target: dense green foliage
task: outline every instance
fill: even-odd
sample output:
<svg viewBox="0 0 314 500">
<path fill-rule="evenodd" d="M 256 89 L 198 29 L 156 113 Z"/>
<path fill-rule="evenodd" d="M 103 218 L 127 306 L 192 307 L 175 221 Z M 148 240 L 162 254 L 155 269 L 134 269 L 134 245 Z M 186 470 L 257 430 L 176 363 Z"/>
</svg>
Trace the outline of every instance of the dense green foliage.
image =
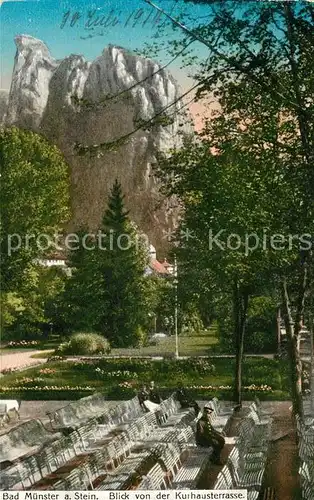
<svg viewBox="0 0 314 500">
<path fill-rule="evenodd" d="M 13 127 L 0 130 L 1 197 L 0 202 L 1 225 L 1 329 L 3 338 L 31 338 L 43 332 L 55 315 L 54 299 L 62 291 L 64 276 L 54 271 L 42 269 L 35 261 L 47 252 L 55 251 L 54 238 L 61 231 L 64 224 L 69 218 L 69 169 L 57 147 L 50 144 L 40 135 Z"/>
<path fill-rule="evenodd" d="M 166 193 L 178 196 L 185 210 L 182 228 L 195 234 L 191 243 L 179 242 L 185 271 L 191 269 L 193 288 L 196 302 L 200 303 L 200 297 L 216 296 L 214 315 L 220 307 L 218 303 L 220 298 L 226 307 L 226 314 L 221 316 L 221 331 L 233 330 L 233 343 L 238 359 L 235 381 L 235 398 L 240 402 L 241 382 L 241 358 L 247 337 L 252 348 L 259 349 L 262 340 L 265 349 L 273 344 L 273 323 L 264 307 L 263 318 L 249 318 L 251 297 L 265 296 L 276 301 L 275 308 L 281 304 L 288 334 L 292 397 L 295 411 L 302 414 L 300 374 L 301 365 L 297 347 L 302 317 L 306 311 L 306 299 L 309 292 L 309 274 L 313 268 L 311 241 L 314 208 L 313 199 L 314 178 L 313 171 L 314 146 L 313 121 L 314 112 L 313 97 L 314 92 L 312 59 L 314 9 L 310 2 L 247 2 L 237 3 L 212 1 L 211 13 L 206 22 L 190 29 L 177 28 L 178 39 L 170 43 L 173 54 L 179 55 L 183 47 L 197 40 L 207 48 L 206 59 L 198 61 L 200 70 L 195 76 L 199 83 L 197 97 L 214 100 L 217 110 L 212 112 L 196 142 L 188 145 L 159 164 L 160 177 L 166 180 Z M 221 246 L 214 244 L 214 248 L 208 248 L 208 236 L 211 231 L 213 235 L 220 234 Z M 186 65 L 196 65 L 188 50 L 185 61 Z M 247 250 L 248 236 L 254 248 Z M 271 342 L 263 341 L 265 334 L 270 336 Z M 264 243 L 264 235 L 274 239 Z M 257 235 L 260 243 L 254 247 Z"/>
<path fill-rule="evenodd" d="M 124 347 L 140 345 L 145 339 L 145 331 L 149 324 L 149 313 L 152 309 L 149 301 L 152 290 L 149 279 L 145 277 L 145 270 L 148 260 L 147 251 L 143 244 L 124 207 L 124 197 L 121 190 L 121 185 L 116 181 L 113 185 L 107 208 L 104 215 L 101 228 L 98 233 L 102 237 L 96 241 L 88 240 L 70 253 L 69 264 L 72 269 L 72 276 L 67 282 L 63 301 L 68 327 L 72 330 L 86 330 L 101 333 L 107 338 L 112 347 Z M 82 230 L 81 235 L 88 233 Z"/>
<path fill-rule="evenodd" d="M 43 252 L 40 248 L 45 246 L 48 238 L 52 238 L 61 231 L 62 226 L 69 218 L 69 169 L 57 147 L 50 144 L 41 136 L 35 133 L 19 129 L 13 127 L 0 130 L 0 139 L 1 191 L 0 211 L 1 215 L 1 282 L 3 291 L 15 291 L 25 287 L 25 283 L 32 272 L 32 259 L 41 256 Z M 17 246 L 20 240 L 20 248 L 14 251 L 13 246 Z M 10 237 L 12 248 L 10 250 Z"/>
<path fill-rule="evenodd" d="M 246 353 L 262 354 L 263 353 L 276 353 L 278 347 L 276 315 L 276 301 L 268 296 L 261 296 L 259 297 L 252 297 L 249 304 L 248 310 L 244 348 Z M 235 348 L 234 341 L 232 315 L 232 311 L 227 299 L 221 301 L 216 310 L 220 344 L 220 352 L 233 353 Z"/>
<path fill-rule="evenodd" d="M 94 333 L 82 333 L 73 334 L 68 341 L 59 345 L 54 354 L 58 356 L 79 355 L 95 355 L 110 354 L 110 344 L 102 335 L 98 335 Z"/>
</svg>

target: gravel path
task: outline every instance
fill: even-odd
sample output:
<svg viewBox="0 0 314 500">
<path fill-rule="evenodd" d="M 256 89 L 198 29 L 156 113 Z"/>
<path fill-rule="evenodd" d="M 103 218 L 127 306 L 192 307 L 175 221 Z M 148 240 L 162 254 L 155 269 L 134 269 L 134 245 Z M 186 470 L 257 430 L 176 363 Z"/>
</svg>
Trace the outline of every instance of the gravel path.
<svg viewBox="0 0 314 500">
<path fill-rule="evenodd" d="M 296 429 L 291 416 L 291 411 L 289 410 L 290 402 L 277 403 L 277 410 L 274 416 L 272 432 L 274 436 L 279 438 L 271 442 L 266 467 L 264 482 L 264 488 L 270 487 L 274 488 L 276 495 L 276 499 L 281 500 L 300 500 L 301 496 L 300 491 L 300 485 L 298 472 L 299 464 Z"/>
<path fill-rule="evenodd" d="M 31 356 L 38 353 L 42 353 L 44 351 L 34 350 L 21 352 L 13 353 L 0 353 L 0 371 L 10 368 L 22 368 L 27 367 L 33 365 L 38 365 L 46 362 L 46 359 L 37 359 L 31 358 Z"/>
</svg>

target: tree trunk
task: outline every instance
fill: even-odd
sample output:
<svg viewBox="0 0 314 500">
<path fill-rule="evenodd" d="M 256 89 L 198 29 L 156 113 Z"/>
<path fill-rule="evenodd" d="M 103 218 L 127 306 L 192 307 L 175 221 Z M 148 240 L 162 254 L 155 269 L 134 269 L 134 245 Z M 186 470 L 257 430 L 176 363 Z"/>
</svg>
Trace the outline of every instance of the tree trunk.
<svg viewBox="0 0 314 500">
<path fill-rule="evenodd" d="M 242 405 L 242 370 L 244 347 L 244 342 L 247 314 L 249 295 L 247 291 L 239 287 L 237 281 L 235 281 L 234 286 L 233 302 L 234 314 L 234 324 L 235 346 L 236 351 L 235 368 L 234 400 L 237 405 Z"/>
<path fill-rule="evenodd" d="M 280 307 L 278 307 L 276 312 L 277 328 L 277 353 L 279 356 L 281 349 L 281 311 Z"/>
<path fill-rule="evenodd" d="M 302 418 L 304 417 L 302 398 L 302 364 L 299 352 L 299 340 L 298 335 L 295 335 L 294 326 L 291 310 L 290 302 L 286 280 L 284 280 L 282 285 L 283 307 L 285 325 L 287 336 L 287 343 L 288 357 L 290 366 L 291 388 L 291 392 L 293 411 L 294 415 L 298 414 Z"/>
</svg>

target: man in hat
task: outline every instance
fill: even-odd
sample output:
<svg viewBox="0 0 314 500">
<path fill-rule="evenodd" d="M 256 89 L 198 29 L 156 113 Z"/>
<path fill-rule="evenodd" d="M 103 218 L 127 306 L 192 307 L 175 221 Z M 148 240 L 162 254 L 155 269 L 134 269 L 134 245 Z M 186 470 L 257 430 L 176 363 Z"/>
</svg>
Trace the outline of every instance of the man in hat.
<svg viewBox="0 0 314 500">
<path fill-rule="evenodd" d="M 220 454 L 225 444 L 225 440 L 223 435 L 213 428 L 212 421 L 214 409 L 211 403 L 206 403 L 204 407 L 202 417 L 198 420 L 197 424 L 196 433 L 196 445 L 204 447 L 213 447 L 213 452 L 212 459 L 214 463 L 218 465 L 222 465 Z"/>
</svg>

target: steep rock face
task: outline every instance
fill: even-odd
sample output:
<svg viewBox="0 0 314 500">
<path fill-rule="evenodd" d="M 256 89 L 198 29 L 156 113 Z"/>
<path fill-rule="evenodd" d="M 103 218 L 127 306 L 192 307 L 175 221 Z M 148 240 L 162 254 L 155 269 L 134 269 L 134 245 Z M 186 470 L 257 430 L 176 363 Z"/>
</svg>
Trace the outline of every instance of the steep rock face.
<svg viewBox="0 0 314 500">
<path fill-rule="evenodd" d="M 152 164 L 158 151 L 166 151 L 182 144 L 182 134 L 192 133 L 192 126 L 180 100 L 168 110 L 172 123 L 166 126 L 157 125 L 145 130 L 139 129 L 113 151 L 106 151 L 102 157 L 79 156 L 72 151 L 75 143 L 90 145 L 114 141 L 137 129 L 141 121 L 150 119 L 180 96 L 180 90 L 174 79 L 154 61 L 134 55 L 122 48 L 114 46 L 107 46 L 101 55 L 91 63 L 78 55 L 71 55 L 61 61 L 54 60 L 43 42 L 28 36 L 18 36 L 16 40 L 17 49 L 6 119 L 6 124 L 19 126 L 43 133 L 50 140 L 60 147 L 71 167 L 72 185 L 73 229 L 83 225 L 94 231 L 98 227 L 105 208 L 109 191 L 116 177 L 121 181 L 130 215 L 141 229 L 147 233 L 159 250 L 165 243 L 164 231 L 173 226 L 176 215 L 169 201 L 165 202 L 159 193 L 158 183 L 152 174 Z M 83 99 L 83 104 L 78 105 L 73 96 Z"/>
</svg>

